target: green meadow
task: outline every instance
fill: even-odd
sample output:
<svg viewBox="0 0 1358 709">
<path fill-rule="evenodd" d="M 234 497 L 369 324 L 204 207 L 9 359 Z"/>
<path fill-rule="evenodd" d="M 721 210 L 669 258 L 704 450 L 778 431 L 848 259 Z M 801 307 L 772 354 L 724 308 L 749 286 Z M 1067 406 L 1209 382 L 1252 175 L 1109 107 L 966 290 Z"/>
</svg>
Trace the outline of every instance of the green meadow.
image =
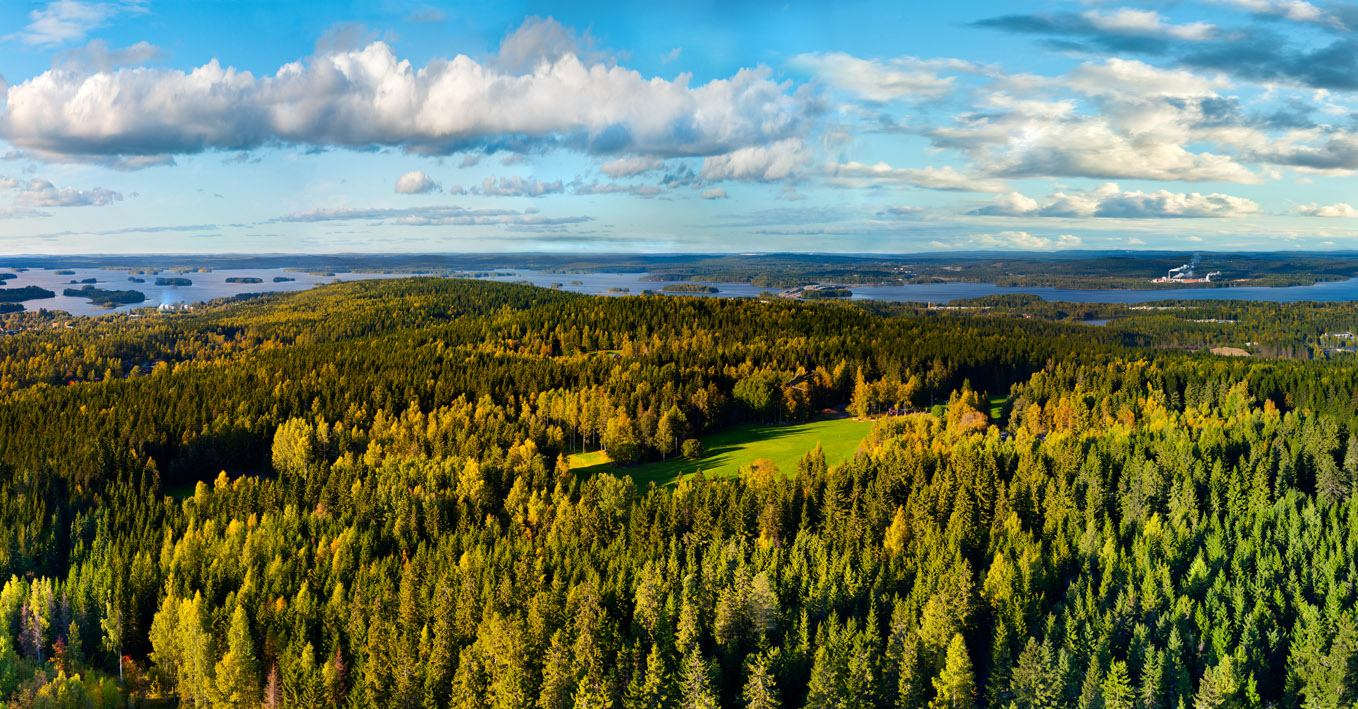
<svg viewBox="0 0 1358 709">
<path fill-rule="evenodd" d="M 798 460 L 821 443 L 828 464 L 833 465 L 851 457 L 872 426 L 871 422 L 842 418 L 784 425 L 748 425 L 735 427 L 701 438 L 705 456 L 695 461 L 678 457 L 634 466 L 613 466 L 604 452 L 599 451 L 570 455 L 569 460 L 572 470 L 581 474 L 604 472 L 629 475 L 641 489 L 652 483 L 666 485 L 675 482 L 680 474 L 691 474 L 700 470 L 707 476 L 731 476 L 756 459 L 766 458 L 775 462 L 781 472 L 788 474 L 795 473 Z"/>
</svg>

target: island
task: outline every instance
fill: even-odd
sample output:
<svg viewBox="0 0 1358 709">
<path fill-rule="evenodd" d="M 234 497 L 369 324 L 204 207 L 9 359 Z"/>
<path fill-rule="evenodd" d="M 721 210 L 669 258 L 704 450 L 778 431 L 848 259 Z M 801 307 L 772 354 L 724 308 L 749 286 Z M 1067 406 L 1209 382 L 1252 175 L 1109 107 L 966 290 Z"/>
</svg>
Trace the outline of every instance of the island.
<svg viewBox="0 0 1358 709">
<path fill-rule="evenodd" d="M 18 277 L 18 273 L 0 273 L 0 282 L 16 278 Z"/>
<path fill-rule="evenodd" d="M 52 298 L 56 296 L 56 292 L 36 286 L 26 286 L 15 288 L 0 288 L 0 302 L 8 303 L 25 301 L 30 300 Z"/>
<path fill-rule="evenodd" d="M 177 277 L 158 277 L 155 282 L 155 285 L 162 286 L 192 286 L 193 284 L 191 280 L 187 278 Z"/>
<path fill-rule="evenodd" d="M 841 287 L 820 287 L 803 289 L 800 293 L 800 298 L 805 299 L 815 300 L 822 299 L 833 299 L 848 298 L 852 296 L 852 292 L 850 289 Z"/>
<path fill-rule="evenodd" d="M 96 278 L 86 278 L 78 281 L 74 279 L 68 282 L 71 284 L 94 284 L 98 282 Z"/>
<path fill-rule="evenodd" d="M 225 279 L 225 283 L 248 284 L 256 284 L 264 282 L 262 278 L 254 277 L 229 277 Z"/>
<path fill-rule="evenodd" d="M 128 279 L 129 282 L 138 283 L 145 283 L 145 278 L 139 278 L 131 275 Z"/>
<path fill-rule="evenodd" d="M 293 282 L 297 279 L 292 277 L 280 276 L 276 276 L 272 279 L 274 283 Z"/>
<path fill-rule="evenodd" d="M 70 297 L 86 298 L 91 304 L 102 307 L 114 308 L 123 305 L 144 302 L 146 298 L 143 292 L 132 290 L 108 290 L 100 289 L 90 285 L 86 285 L 82 289 L 68 288 L 63 291 L 63 295 Z"/>
<path fill-rule="evenodd" d="M 625 287 L 610 287 L 607 292 L 610 293 L 630 293 L 630 289 Z"/>
<path fill-rule="evenodd" d="M 57 270 L 53 271 L 54 275 L 75 275 L 75 271 L 71 270 Z"/>
<path fill-rule="evenodd" d="M 720 293 L 719 289 L 713 286 L 709 285 L 693 283 L 680 283 L 678 284 L 669 284 L 662 287 L 661 291 L 669 293 L 687 293 L 692 294 L 696 293 L 705 294 L 711 294 Z"/>
</svg>

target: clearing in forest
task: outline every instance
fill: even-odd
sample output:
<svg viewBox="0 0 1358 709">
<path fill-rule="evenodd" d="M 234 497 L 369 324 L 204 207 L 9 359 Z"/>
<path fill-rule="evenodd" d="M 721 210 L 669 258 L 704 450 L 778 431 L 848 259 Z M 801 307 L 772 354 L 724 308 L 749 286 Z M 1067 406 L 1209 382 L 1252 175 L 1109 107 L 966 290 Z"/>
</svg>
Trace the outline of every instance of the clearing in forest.
<svg viewBox="0 0 1358 709">
<path fill-rule="evenodd" d="M 638 487 L 643 489 L 651 482 L 661 485 L 673 484 L 681 473 L 690 474 L 702 470 L 707 476 L 729 476 L 737 474 L 739 468 L 759 458 L 772 459 L 783 474 L 795 474 L 798 461 L 819 442 L 823 448 L 827 463 L 832 466 L 850 457 L 871 428 L 873 422 L 840 418 L 796 424 L 746 425 L 733 427 L 701 438 L 704 450 L 704 456 L 696 461 L 677 457 L 633 466 L 614 467 L 603 451 L 570 455 L 569 460 L 573 471 L 585 475 L 602 472 L 631 476 Z"/>
</svg>

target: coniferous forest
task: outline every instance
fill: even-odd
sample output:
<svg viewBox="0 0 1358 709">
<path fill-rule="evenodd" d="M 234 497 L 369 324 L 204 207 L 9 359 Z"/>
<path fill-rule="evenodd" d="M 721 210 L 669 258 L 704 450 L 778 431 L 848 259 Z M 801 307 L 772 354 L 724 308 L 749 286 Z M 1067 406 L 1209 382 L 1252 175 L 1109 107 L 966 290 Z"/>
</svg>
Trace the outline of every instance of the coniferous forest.
<svg viewBox="0 0 1358 709">
<path fill-rule="evenodd" d="M 517 285 L 430 278 L 354 283 L 212 304 L 191 313 L 62 320 L 12 314 L 24 331 L 0 339 L 0 701 L 6 706 L 663 708 L 1172 709 L 1352 707 L 1358 700 L 1358 408 L 1358 363 L 1345 355 L 1231 358 L 1194 350 L 1219 327 L 1157 313 L 1142 326 L 1094 327 L 1056 321 L 1049 311 L 935 311 L 902 306 L 655 296 L 589 297 Z M 709 434 L 748 422 L 793 422 L 843 414 L 875 420 L 855 454 L 839 463 L 813 447 L 792 470 L 752 464 L 735 476 L 685 475 L 669 484 L 637 486 L 628 468 L 690 452 Z M 1295 336 L 1299 322 L 1358 323 L 1352 306 L 1272 305 L 1273 343 Z M 603 450 L 616 464 L 605 472 L 572 470 L 570 454 Z M 1213 317 L 1249 322 L 1260 306 L 1214 304 Z"/>
</svg>

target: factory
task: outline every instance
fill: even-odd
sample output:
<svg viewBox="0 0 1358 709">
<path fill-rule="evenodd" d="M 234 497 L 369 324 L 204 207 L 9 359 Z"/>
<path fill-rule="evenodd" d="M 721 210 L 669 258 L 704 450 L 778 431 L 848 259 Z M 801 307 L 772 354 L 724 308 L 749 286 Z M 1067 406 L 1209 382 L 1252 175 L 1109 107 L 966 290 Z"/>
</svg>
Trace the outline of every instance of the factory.
<svg viewBox="0 0 1358 709">
<path fill-rule="evenodd" d="M 1159 284 L 1170 283 L 1182 284 L 1203 283 L 1211 283 L 1213 278 L 1220 276 L 1221 272 L 1210 272 L 1201 278 L 1195 277 L 1194 272 L 1201 258 L 1196 255 L 1191 262 L 1178 267 L 1169 269 L 1165 276 L 1154 279 L 1150 282 Z"/>
</svg>

